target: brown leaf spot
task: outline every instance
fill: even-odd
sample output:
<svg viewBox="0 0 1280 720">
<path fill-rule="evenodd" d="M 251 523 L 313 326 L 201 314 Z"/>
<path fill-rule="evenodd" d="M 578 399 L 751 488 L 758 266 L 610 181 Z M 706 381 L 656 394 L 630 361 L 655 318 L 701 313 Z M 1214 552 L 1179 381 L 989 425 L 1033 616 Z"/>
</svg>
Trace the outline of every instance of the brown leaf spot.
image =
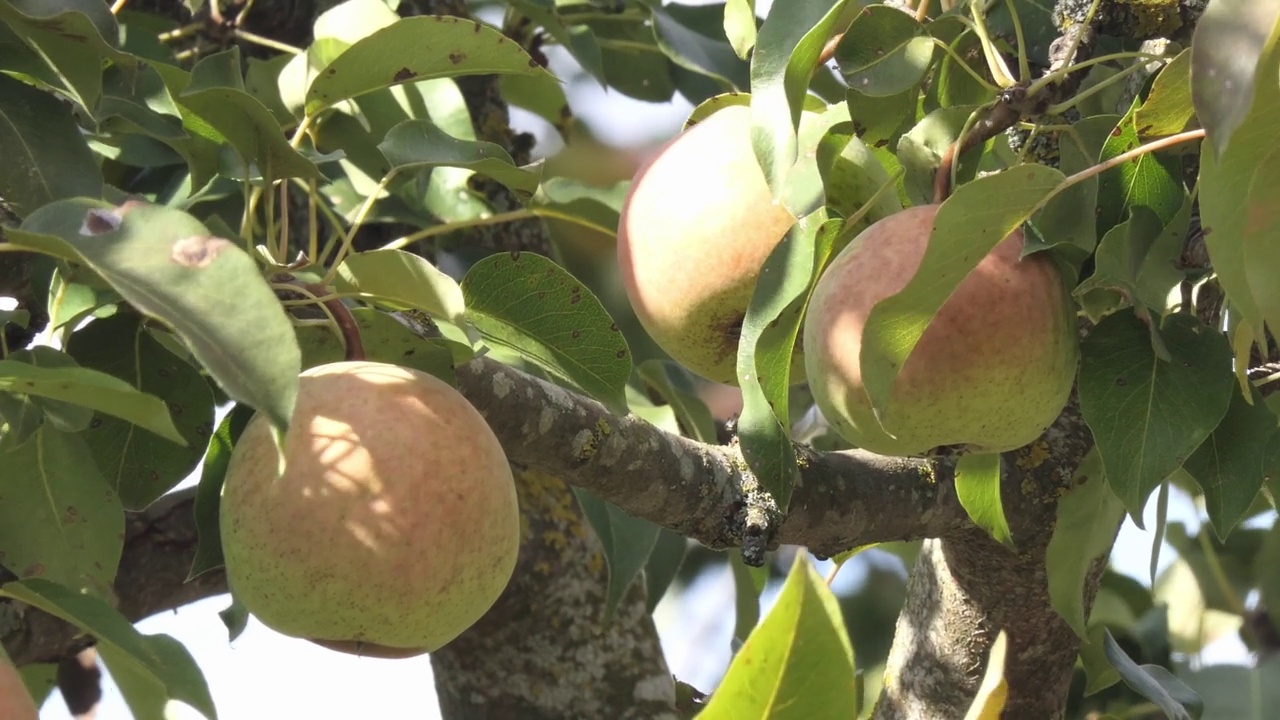
<svg viewBox="0 0 1280 720">
<path fill-rule="evenodd" d="M 457 51 L 449 53 L 448 57 L 451 63 L 455 65 L 461 64 L 466 58 L 466 54 L 460 51 Z"/>
<path fill-rule="evenodd" d="M 221 252 L 233 246 L 230 241 L 222 238 L 210 236 L 192 236 L 176 241 L 172 247 L 171 258 L 175 263 L 188 267 L 197 268 L 204 268 L 211 264 Z"/>
<path fill-rule="evenodd" d="M 87 212 L 78 233 L 83 236 L 94 236 L 106 234 L 116 231 L 122 222 L 123 208 L 116 208 L 112 209 L 92 209 Z"/>
<path fill-rule="evenodd" d="M 394 82 L 404 82 L 417 76 L 417 73 L 406 67 L 402 67 L 399 71 L 397 71 L 393 77 Z"/>
</svg>

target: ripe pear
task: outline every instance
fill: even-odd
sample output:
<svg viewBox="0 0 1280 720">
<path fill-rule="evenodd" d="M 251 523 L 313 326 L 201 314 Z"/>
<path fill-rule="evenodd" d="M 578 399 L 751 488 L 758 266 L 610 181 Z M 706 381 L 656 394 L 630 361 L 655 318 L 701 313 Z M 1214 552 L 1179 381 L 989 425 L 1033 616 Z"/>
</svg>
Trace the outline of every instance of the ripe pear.
<svg viewBox="0 0 1280 720">
<path fill-rule="evenodd" d="M 690 370 L 710 380 L 737 385 L 736 356 L 743 319 L 765 260 L 797 220 L 785 206 L 773 200 L 765 176 L 753 153 L 750 137 L 751 115 L 748 106 L 731 106 L 718 110 L 667 143 L 634 177 L 623 205 L 618 228 L 617 253 L 624 288 L 640 323 L 664 352 Z M 798 354 L 793 365 L 793 374 L 803 370 Z"/>
<path fill-rule="evenodd" d="M 296 408 L 283 444 L 285 467 L 281 476 L 268 420 L 259 413 L 248 422 L 230 458 L 220 505 L 221 537 L 229 585 L 248 610 L 274 630 L 340 651 L 382 657 L 404 657 L 438 649 L 475 623 L 495 602 L 512 576 L 518 552 L 520 525 L 513 475 L 500 443 L 480 413 L 449 384 L 418 370 L 374 362 L 338 362 L 308 369 L 301 374 Z"/>
<path fill-rule="evenodd" d="M 0 720 L 38 720 L 38 710 L 34 701 L 28 691 L 16 667 L 0 654 Z"/>
<path fill-rule="evenodd" d="M 938 312 L 897 375 L 884 416 L 884 427 L 877 421 L 863 383 L 860 362 L 863 329 L 874 304 L 902 290 L 915 273 L 927 247 L 939 205 L 913 207 L 875 222 L 835 257 L 814 288 L 803 330 L 807 377 L 818 408 L 842 437 L 859 447 L 879 454 L 901 456 L 923 455 L 940 446 L 963 446 L 974 452 L 1005 452 L 1031 443 L 1059 416 L 1074 382 L 1078 351 L 1074 305 L 1055 263 L 1042 254 L 1019 258 L 1025 242 L 1020 228 L 1001 241 L 960 284 Z"/>
</svg>

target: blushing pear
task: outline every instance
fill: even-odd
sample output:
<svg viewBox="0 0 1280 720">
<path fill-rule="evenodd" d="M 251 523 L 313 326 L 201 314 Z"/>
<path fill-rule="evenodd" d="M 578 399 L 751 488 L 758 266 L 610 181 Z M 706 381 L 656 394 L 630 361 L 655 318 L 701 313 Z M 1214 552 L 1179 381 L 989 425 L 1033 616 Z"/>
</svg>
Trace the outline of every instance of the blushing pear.
<svg viewBox="0 0 1280 720">
<path fill-rule="evenodd" d="M 29 693 L 17 668 L 6 658 L 0 653 L 0 720 L 38 720 L 38 709 L 33 699 Z"/>
<path fill-rule="evenodd" d="M 234 594 L 268 627 L 339 651 L 381 657 L 402 657 L 433 651 L 452 640 L 477 621 L 495 602 L 512 576 L 518 553 L 520 526 L 514 479 L 502 447 L 483 417 L 459 392 L 438 378 L 416 370 L 382 363 L 347 361 L 310 368 L 301 374 L 296 408 L 283 444 L 285 468 L 281 476 L 268 421 L 259 413 L 249 421 L 231 456 L 221 497 L 220 524 L 228 580 Z"/>
<path fill-rule="evenodd" d="M 736 357 L 743 319 L 765 260 L 797 220 L 785 206 L 773 200 L 765 176 L 754 155 L 750 138 L 751 114 L 747 105 L 719 109 L 670 141 L 635 175 L 623 205 L 618 228 L 617 254 L 624 288 L 640 323 L 658 345 L 676 361 L 701 376 L 721 383 L 737 384 Z M 803 369 L 798 352 L 793 363 L 793 377 Z"/>
<path fill-rule="evenodd" d="M 806 375 L 817 406 L 839 434 L 854 445 L 879 454 L 901 456 L 923 455 L 940 446 L 963 446 L 974 452 L 1005 452 L 1033 442 L 1060 415 L 1073 385 L 1079 353 L 1074 306 L 1056 264 L 1043 253 L 1020 258 L 1025 239 L 1018 228 L 995 246 L 943 304 L 895 379 L 882 427 L 874 415 L 860 369 L 863 329 L 874 304 L 902 290 L 914 275 L 927 247 L 939 205 L 916 206 L 879 220 L 857 236 L 831 263 L 815 286 L 804 325 Z"/>
</svg>

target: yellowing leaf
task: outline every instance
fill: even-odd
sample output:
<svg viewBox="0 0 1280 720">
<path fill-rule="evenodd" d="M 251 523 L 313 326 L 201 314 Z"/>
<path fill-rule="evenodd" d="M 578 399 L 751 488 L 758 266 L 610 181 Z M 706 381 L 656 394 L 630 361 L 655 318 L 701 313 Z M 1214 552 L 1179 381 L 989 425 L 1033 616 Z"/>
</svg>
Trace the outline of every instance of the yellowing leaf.
<svg viewBox="0 0 1280 720">
<path fill-rule="evenodd" d="M 965 716 L 965 720 L 1001 720 L 1008 695 L 1007 683 L 1004 677 L 1007 651 L 1007 634 L 1002 629 L 991 647 L 986 671 L 976 697 Z"/>
</svg>

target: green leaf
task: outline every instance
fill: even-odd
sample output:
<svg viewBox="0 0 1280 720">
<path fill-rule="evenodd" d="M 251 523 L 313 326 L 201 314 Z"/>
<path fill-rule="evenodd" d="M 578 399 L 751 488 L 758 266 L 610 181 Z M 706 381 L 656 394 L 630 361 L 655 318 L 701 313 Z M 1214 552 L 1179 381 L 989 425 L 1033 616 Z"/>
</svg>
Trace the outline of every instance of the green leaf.
<svg viewBox="0 0 1280 720">
<path fill-rule="evenodd" d="M 520 46 L 493 27 L 454 16 L 416 16 L 402 19 L 354 43 L 329 64 L 311 83 L 306 96 L 306 113 L 312 116 L 341 101 L 392 85 L 432 78 L 484 74 L 512 74 L 536 76 L 547 74 Z"/>
<path fill-rule="evenodd" d="M 125 673 L 130 679 L 144 677 L 164 691 L 167 697 L 190 705 L 211 720 L 216 720 L 217 713 L 206 682 L 193 658 L 177 641 L 165 635 L 144 635 L 138 632 L 126 618 L 105 602 L 95 597 L 76 593 L 67 588 L 43 579 L 31 579 L 0 586 L 0 594 L 25 602 L 75 625 L 97 639 L 99 649 L 105 660 L 110 656 L 113 678 Z M 131 687 L 137 687 L 132 681 L 128 681 Z"/>
<path fill-rule="evenodd" d="M 1146 498 L 1161 482 L 1181 466 L 1184 460 L 1204 441 L 1226 413 L 1231 399 L 1231 352 L 1226 339 L 1193 316 L 1182 314 L 1167 316 L 1158 333 L 1173 358 L 1167 362 L 1158 358 L 1147 326 L 1131 313 L 1117 313 L 1101 321 L 1082 342 L 1079 390 L 1081 411 L 1094 436 L 1109 483 L 1139 527 Z"/>
<path fill-rule="evenodd" d="M 66 325 L 76 325 L 87 316 L 101 308 L 122 301 L 121 296 L 109 287 L 100 288 L 75 280 L 75 273 L 69 273 L 60 268 L 55 270 L 52 278 L 48 305 L 50 317 L 48 329 L 55 330 Z"/>
<path fill-rule="evenodd" d="M 839 222 L 822 224 L 821 212 L 794 225 L 769 255 L 762 267 L 742 324 L 736 370 L 743 399 L 743 409 L 738 421 L 738 435 L 743 456 L 761 484 L 774 498 L 780 510 L 785 512 L 798 472 L 795 453 L 790 434 L 791 423 L 788 391 L 791 384 L 793 367 L 798 370 L 798 358 L 795 349 L 814 278 L 832 254 L 839 227 Z"/>
<path fill-rule="evenodd" d="M 237 404 L 225 415 L 210 441 L 203 459 L 202 470 L 195 497 L 193 514 L 197 531 L 197 548 L 187 580 L 191 580 L 199 575 L 223 565 L 220 529 L 220 502 L 221 492 L 234 447 L 245 427 L 254 414 L 253 409 L 245 405 Z"/>
<path fill-rule="evenodd" d="M 265 105 L 244 91 L 239 69 L 240 57 L 238 48 L 233 46 L 230 50 L 204 58 L 193 68 L 190 82 L 178 97 L 179 102 L 192 113 L 211 126 L 231 144 L 244 162 L 254 164 L 263 178 L 273 180 L 295 177 L 307 179 L 320 179 L 322 175 L 314 163 L 303 156 L 288 143 L 279 123 Z M 228 71 L 223 67 L 227 63 L 234 66 Z"/>
<path fill-rule="evenodd" d="M 48 699 L 58 684 L 57 675 L 58 663 L 31 663 L 22 667 L 19 671 L 26 689 L 35 701 L 37 708 L 41 707 Z M 4 653 L 0 649 L 0 654 Z"/>
<path fill-rule="evenodd" d="M 846 92 L 846 103 L 858 137 L 869 146 L 880 148 L 894 147 L 902 135 L 910 130 L 914 124 L 918 92 L 908 91 L 895 96 L 875 97 L 863 94 L 850 87 Z"/>
<path fill-rule="evenodd" d="M 415 119 L 405 121 L 393 127 L 378 147 L 391 165 L 394 172 L 419 167 L 447 166 L 466 168 L 493 178 L 517 193 L 531 194 L 537 189 L 540 179 L 538 172 L 516 166 L 507 152 L 494 143 L 464 140 L 451 136 L 429 120 Z"/>
<path fill-rule="evenodd" d="M 641 363 L 637 368 L 639 376 L 672 407 L 680 424 L 687 434 L 700 442 L 714 444 L 718 442 L 714 418 L 704 402 L 698 397 L 689 372 L 677 363 L 669 360 L 651 359 Z"/>
<path fill-rule="evenodd" d="M 603 188 L 562 177 L 552 177 L 545 180 L 531 200 L 528 209 L 540 218 L 564 221 L 611 236 L 615 236 L 621 208 L 629 185 L 628 181 L 620 182 L 610 187 Z"/>
<path fill-rule="evenodd" d="M 359 330 L 366 360 L 387 363 L 422 370 L 456 386 L 455 366 L 471 359 L 475 355 L 470 346 L 442 338 L 424 337 L 388 313 L 372 308 L 352 308 L 351 313 Z M 330 325 L 309 325 L 298 328 L 298 341 L 303 353 L 304 368 L 345 360 L 346 351 L 343 341 Z"/>
<path fill-rule="evenodd" d="M 420 256 L 396 248 L 349 254 L 339 266 L 333 287 L 340 293 L 380 300 L 384 304 L 396 309 L 417 309 L 451 323 L 466 332 L 468 325 L 464 292 L 456 281 Z"/>
<path fill-rule="evenodd" d="M 1227 664 L 1208 665 L 1197 670 L 1180 672 L 1179 676 L 1203 701 L 1204 712 L 1201 717 L 1205 720 L 1269 720 L 1280 703 L 1280 658 L 1273 657 L 1257 661 L 1256 667 Z"/>
<path fill-rule="evenodd" d="M 650 10 L 652 27 L 656 43 L 666 56 L 678 66 L 713 80 L 717 91 L 746 91 L 750 89 L 750 67 L 736 52 L 723 32 L 723 22 L 714 22 L 726 16 L 727 11 L 717 5 L 701 6 L 679 3 L 662 4 L 659 0 L 642 0 Z"/>
<path fill-rule="evenodd" d="M 1083 639 L 1086 634 L 1084 599 L 1084 583 L 1094 561 L 1109 552 L 1118 526 L 1124 518 L 1124 508 L 1107 483 L 1100 456 L 1095 446 L 1087 453 L 1073 475 L 1071 488 L 1058 504 L 1057 519 L 1046 553 L 1046 567 L 1051 605 Z"/>
<path fill-rule="evenodd" d="M 1087 637 L 1081 645 L 1078 660 L 1085 672 L 1086 676 L 1085 696 L 1089 697 L 1121 681 L 1120 675 L 1107 659 L 1104 647 L 1104 639 L 1109 627 L 1091 624 Z"/>
<path fill-rule="evenodd" d="M 814 570 L 805 553 L 799 553 L 773 608 L 753 632 L 733 659 L 727 672 L 708 705 L 698 717 L 702 720 L 811 720 L 815 718 L 856 718 L 859 706 L 855 683 L 854 654 L 836 597 Z"/>
<path fill-rule="evenodd" d="M 125 526 L 123 510 L 116 495 L 102 479 L 83 440 L 76 434 L 64 433 L 46 424 L 27 442 L 15 448 L 11 437 L 0 438 L 0 467 L 4 467 L 3 501 L 0 505 L 0 554 L 6 566 L 20 577 L 37 577 L 109 597 L 122 551 Z"/>
<path fill-rule="evenodd" d="M 911 15 L 895 7 L 872 5 L 864 9 L 853 22 L 836 48 L 834 57 L 846 82 L 860 93 L 875 97 L 896 96 L 918 86 L 931 64 L 935 47 L 934 40 Z"/>
<path fill-rule="evenodd" d="M 630 350 L 617 325 L 590 290 L 552 260 L 528 252 L 514 254 L 504 253 L 491 255 L 472 266 L 461 284 L 469 319 L 488 341 L 508 347 L 559 378 L 576 386 L 616 412 L 626 413 L 625 388 L 632 371 Z"/>
<path fill-rule="evenodd" d="M 942 158 L 958 138 L 967 120 L 976 109 L 968 105 L 949 108 L 943 108 L 930 112 L 901 137 L 896 147 L 896 156 L 906 173 L 903 182 L 905 191 L 911 206 L 933 203 L 935 174 Z M 976 161 L 985 150 L 985 146 L 979 146 L 962 155 L 956 172 L 958 191 L 966 185 L 976 170 Z"/>
<path fill-rule="evenodd" d="M 676 91 L 675 76 L 680 69 L 669 60 L 658 45 L 652 28 L 643 23 L 632 20 L 624 22 L 587 22 L 593 30 L 601 47 L 606 80 L 610 90 L 615 90 L 629 97 L 647 102 L 662 103 L 670 101 Z"/>
<path fill-rule="evenodd" d="M 30 214 L 40 207 L 55 200 L 79 196 L 96 198 L 102 195 L 103 183 L 101 170 L 71 114 L 71 109 L 54 97 L 4 74 L 0 74 L 0 147 L 5 147 L 5 159 L 0 165 L 0 194 L 20 216 Z"/>
<path fill-rule="evenodd" d="M 1218 538 L 1224 540 L 1234 527 L 1245 517 L 1262 487 L 1269 471 L 1268 458 L 1271 443 L 1277 436 L 1277 416 L 1265 405 L 1262 395 L 1256 388 L 1250 387 L 1252 402 L 1245 398 L 1238 384 L 1233 383 L 1232 399 L 1226 414 L 1210 435 L 1183 464 L 1183 469 L 1194 478 L 1203 491 L 1207 514 Z"/>
<path fill-rule="evenodd" d="M 797 158 L 797 130 L 809 83 L 824 45 L 830 36 L 845 4 L 845 0 L 793 0 L 787 3 L 787 12 L 770 12 L 759 31 L 755 50 L 752 56 L 750 77 L 753 148 L 775 197 L 780 195 L 787 173 Z"/>
<path fill-rule="evenodd" d="M 856 135 L 856 128 L 852 122 L 843 122 L 830 127 L 817 147 L 817 162 L 826 193 L 827 205 L 847 220 L 862 210 L 864 205 L 871 204 L 862 217 L 845 225 L 841 232 L 849 237 L 873 223 L 902 210 L 902 204 L 894 194 L 882 190 L 894 180 L 867 147 Z"/>
<path fill-rule="evenodd" d="M 755 44 L 758 30 L 755 9 L 755 0 L 727 0 L 724 7 L 724 29 L 726 37 L 738 57 L 745 59 Z"/>
<path fill-rule="evenodd" d="M 137 203 L 114 208 L 98 203 L 63 201 L 46 206 L 25 220 L 22 230 L 7 233 L 10 246 L 50 253 L 88 265 L 105 279 L 136 309 L 171 326 L 211 376 L 234 398 L 264 411 L 279 430 L 285 429 L 293 411 L 301 359 L 291 323 L 251 257 L 231 241 L 210 236 L 204 226 L 183 211 Z"/>
<path fill-rule="evenodd" d="M 61 89 L 90 113 L 96 108 L 101 91 L 102 69 L 105 59 L 130 69 L 137 68 L 137 58 L 117 50 L 119 29 L 115 19 L 107 7 L 92 0 L 67 0 L 51 3 L 46 0 L 7 0 L 0 4 L 0 20 L 8 24 L 14 32 L 34 48 L 57 76 Z"/>
<path fill-rule="evenodd" d="M 17 426 L 22 426 L 29 422 L 25 416 L 34 415 L 36 420 L 35 427 L 39 426 L 40 420 L 47 419 L 63 432 L 78 433 L 86 429 L 93 420 L 95 414 L 93 409 L 74 401 L 56 400 L 36 394 L 20 394 L 3 397 L 19 414 L 15 417 Z M 78 367 L 78 363 L 72 356 L 47 346 L 38 345 L 10 353 L 7 359 L 39 367 L 53 369 Z"/>
<path fill-rule="evenodd" d="M 1104 639 L 1104 647 L 1107 657 L 1129 687 L 1158 706 L 1170 720 L 1193 720 L 1194 716 L 1187 709 L 1188 704 L 1199 709 L 1201 702 L 1195 692 L 1162 667 L 1155 665 L 1139 665 L 1132 661 L 1108 630 Z"/>
<path fill-rule="evenodd" d="M 1200 177 L 1200 207 L 1205 241 L 1216 276 L 1232 305 L 1257 337 L 1264 337 L 1263 322 L 1280 328 L 1280 293 L 1273 279 L 1280 273 L 1280 257 L 1274 241 L 1277 212 L 1273 206 L 1274 190 L 1280 179 L 1280 153 L 1275 152 L 1274 138 L 1280 130 L 1280 87 L 1273 80 L 1280 71 L 1280 49 L 1277 45 L 1280 4 L 1277 0 L 1253 2 L 1219 0 L 1196 29 L 1196 36 L 1233 44 L 1229 46 L 1217 45 L 1215 51 L 1193 44 L 1192 67 L 1193 96 L 1198 114 L 1207 131 L 1211 152 L 1201 152 Z M 1256 76 L 1250 63 L 1258 52 Z"/>
<path fill-rule="evenodd" d="M 733 576 L 735 591 L 735 621 L 733 637 L 739 647 L 745 642 L 760 620 L 760 598 L 767 580 L 767 570 L 762 574 L 759 568 L 747 565 L 744 561 L 741 551 L 735 550 L 728 554 L 729 565 Z"/>
<path fill-rule="evenodd" d="M 1098 236 L 1096 214 L 1098 203 L 1098 178 L 1091 177 L 1055 195 L 1033 217 L 1034 224 L 1042 238 L 1045 247 L 1065 244 L 1079 248 L 1077 267 L 1095 248 Z M 1064 175 L 1069 176 L 1095 165 L 1107 140 L 1121 118 L 1113 115 L 1085 117 L 1073 126 L 1074 132 L 1062 133 L 1059 140 L 1059 169 Z M 1027 239 L 1028 250 L 1038 247 L 1029 235 Z"/>
<path fill-rule="evenodd" d="M 1045 197 L 1063 178 L 1059 171 L 1039 165 L 1022 165 L 1000 173 L 984 177 L 959 187 L 938 211 L 929 244 L 916 273 L 902 291 L 879 302 L 869 314 L 864 334 L 860 360 L 868 396 L 874 408 L 883 416 L 898 370 L 902 367 L 937 311 L 960 283 L 994 247 L 1025 221 Z M 1000 203 L 989 202 L 992 197 L 1002 198 Z"/>
<path fill-rule="evenodd" d="M 600 499 L 591 492 L 573 487 L 574 494 L 601 542 L 609 570 L 609 580 L 603 617 L 603 624 L 611 623 L 616 609 L 630 587 L 647 563 L 658 539 L 660 528 L 651 522 L 632 516 L 614 505 Z"/>
<path fill-rule="evenodd" d="M 353 43 L 395 23 L 400 16 L 383 0 L 343 0 L 316 17 L 313 27 L 313 36 L 317 39 L 337 39 L 349 44 Z"/>
<path fill-rule="evenodd" d="M 1000 543 L 1013 547 L 1011 532 L 1004 514 L 1001 497 L 1001 459 L 998 453 L 983 454 L 966 454 L 958 460 L 955 471 L 955 487 L 959 501 L 975 524 L 987 531 Z"/>
<path fill-rule="evenodd" d="M 214 402 L 209 386 L 198 370 L 162 346 L 144 327 L 136 315 L 118 313 L 110 318 L 97 320 L 72 335 L 67 350 L 83 366 L 136 382 L 139 390 L 156 396 L 166 403 L 174 424 L 186 445 L 178 445 L 147 432 L 140 432 L 137 426 L 108 417 L 99 418 L 83 435 L 108 483 L 116 489 L 126 509 L 141 510 L 186 478 L 200 461 L 214 425 Z"/>
<path fill-rule="evenodd" d="M 687 541 L 685 537 L 668 529 L 660 528 L 654 547 L 644 568 L 644 575 L 647 587 L 647 612 L 651 615 L 676 577 L 687 550 Z"/>
<path fill-rule="evenodd" d="M 1191 40 L 1191 94 L 1196 114 L 1206 131 L 1215 159 L 1223 157 L 1235 132 L 1247 123 L 1257 124 L 1263 117 L 1257 113 L 1261 108 L 1255 102 L 1255 89 L 1267 89 L 1274 85 L 1274 69 L 1280 0 L 1213 0 L 1197 23 Z M 1269 105 L 1280 93 L 1273 90 L 1263 93 Z M 1272 116 L 1266 122 L 1273 125 L 1276 117 Z"/>
<path fill-rule="evenodd" d="M 87 368 L 75 367 L 41 367 L 14 360 L 0 360 L 0 390 L 37 396 L 80 405 L 121 418 L 175 443 L 187 444 L 174 425 L 167 406 L 160 398 L 138 390 L 126 382 L 108 374 Z"/>
<path fill-rule="evenodd" d="M 1096 250 L 1093 274 L 1079 284 L 1073 292 L 1092 321 L 1096 323 L 1103 317 L 1121 308 L 1132 306 L 1143 307 L 1138 291 L 1138 276 L 1144 260 L 1164 229 L 1164 224 L 1151 209 L 1143 205 L 1132 207 L 1129 219 L 1112 227 L 1103 237 Z"/>
<path fill-rule="evenodd" d="M 982 53 L 982 44 L 978 35 L 967 28 L 956 15 L 945 15 L 926 24 L 925 29 L 935 39 L 947 44 L 951 52 L 944 52 L 939 60 L 936 73 L 937 81 L 930 84 L 929 93 L 936 98 L 936 104 L 941 107 L 970 106 L 986 104 L 998 91 Z M 905 49 L 901 47 L 897 61 L 901 65 L 907 59 Z M 914 83 L 907 92 L 913 99 L 918 93 L 918 88 Z"/>
<path fill-rule="evenodd" d="M 547 34 L 568 51 L 584 70 L 603 85 L 606 83 L 601 50 L 594 33 L 590 27 L 585 25 L 570 25 L 558 14 L 555 0 L 512 0 L 512 7 L 541 27 Z"/>
<path fill-rule="evenodd" d="M 1193 49 L 1187 48 L 1181 52 L 1161 70 L 1155 79 L 1147 98 L 1135 113 L 1135 125 L 1139 136 L 1144 142 L 1154 139 L 1182 132 L 1195 116 L 1190 78 Z"/>
<path fill-rule="evenodd" d="M 1139 206 L 1145 206 L 1154 212 L 1161 222 L 1168 223 L 1182 206 L 1185 192 L 1181 177 L 1181 162 L 1179 158 L 1168 153 L 1147 153 L 1104 172 L 1098 177 L 1097 208 L 1096 213 L 1098 233 L 1103 233 L 1123 220 L 1132 209 Z M 1136 99 L 1133 108 L 1121 120 L 1104 144 L 1099 161 L 1104 162 L 1140 146 L 1142 142 L 1135 117 L 1139 105 Z"/>
</svg>

